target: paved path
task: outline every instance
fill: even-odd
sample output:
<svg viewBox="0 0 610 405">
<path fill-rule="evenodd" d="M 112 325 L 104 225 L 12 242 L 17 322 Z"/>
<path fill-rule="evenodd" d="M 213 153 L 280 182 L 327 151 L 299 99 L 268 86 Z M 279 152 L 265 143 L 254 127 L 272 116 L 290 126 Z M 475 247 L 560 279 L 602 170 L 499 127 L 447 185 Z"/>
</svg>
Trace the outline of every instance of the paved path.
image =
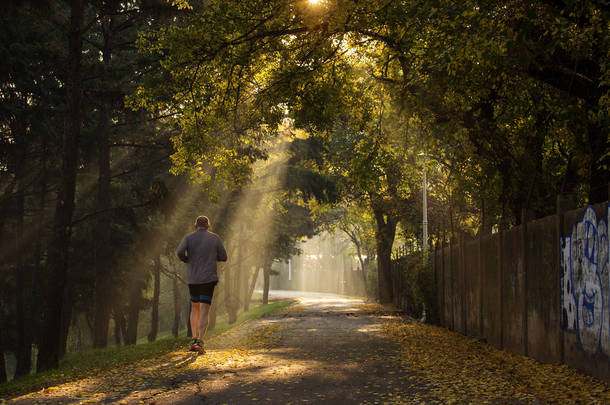
<svg viewBox="0 0 610 405">
<path fill-rule="evenodd" d="M 247 322 L 207 342 L 207 354 L 199 356 L 182 349 L 157 358 L 126 365 L 91 377 L 16 398 L 8 402 L 22 404 L 48 403 L 185 404 L 245 404 L 260 403 L 283 404 L 393 404 L 494 404 L 498 405 L 551 404 L 610 404 L 610 390 L 606 384 L 578 373 L 565 366 L 540 364 L 531 359 L 498 350 L 484 343 L 435 326 L 405 322 L 394 313 L 377 305 L 339 296 L 311 295 L 300 299 L 299 303 L 259 319 Z"/>
<path fill-rule="evenodd" d="M 251 320 L 208 342 L 205 355 L 198 356 L 186 351 L 174 352 L 156 359 L 146 360 L 95 376 L 13 399 L 11 403 L 25 404 L 44 403 L 69 403 L 222 404 L 249 404 L 253 403 L 296 404 L 316 403 L 341 404 L 404 403 L 407 395 L 411 398 L 418 395 L 412 376 L 397 360 L 398 346 L 383 334 L 381 324 L 397 317 L 395 313 L 380 311 L 378 305 L 365 305 L 361 300 L 335 296 L 316 295 L 300 299 L 297 304 L 255 320 Z"/>
<path fill-rule="evenodd" d="M 157 404 L 173 403 L 194 404 L 234 404 L 260 402 L 279 404 L 315 403 L 348 404 L 386 402 L 402 402 L 407 394 L 415 392 L 409 372 L 403 369 L 395 359 L 398 347 L 383 335 L 380 325 L 395 317 L 393 314 L 368 311 L 361 300 L 330 296 L 326 298 L 317 297 L 301 298 L 298 305 L 257 320 L 246 323 L 212 344 L 207 349 L 209 353 L 245 346 L 251 353 L 238 367 L 229 367 L 224 363 L 212 368 L 198 380 L 155 398 Z"/>
</svg>

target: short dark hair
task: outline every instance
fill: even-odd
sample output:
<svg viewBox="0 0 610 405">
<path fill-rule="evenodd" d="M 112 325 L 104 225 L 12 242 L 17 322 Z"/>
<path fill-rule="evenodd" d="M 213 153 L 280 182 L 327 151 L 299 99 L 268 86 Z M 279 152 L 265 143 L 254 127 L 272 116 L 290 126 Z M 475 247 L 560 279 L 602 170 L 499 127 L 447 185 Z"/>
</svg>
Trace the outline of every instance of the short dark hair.
<svg viewBox="0 0 610 405">
<path fill-rule="evenodd" d="M 195 225 L 196 227 L 205 228 L 205 229 L 209 228 L 210 224 L 208 217 L 204 216 L 198 216 L 196 220 Z"/>
</svg>

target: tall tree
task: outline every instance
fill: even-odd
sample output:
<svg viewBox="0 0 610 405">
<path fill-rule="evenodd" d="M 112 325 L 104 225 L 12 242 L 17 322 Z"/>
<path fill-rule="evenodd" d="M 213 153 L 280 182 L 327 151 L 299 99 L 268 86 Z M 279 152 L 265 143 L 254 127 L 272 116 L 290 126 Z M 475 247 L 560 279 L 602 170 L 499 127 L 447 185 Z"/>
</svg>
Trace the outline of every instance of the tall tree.
<svg viewBox="0 0 610 405">
<path fill-rule="evenodd" d="M 65 319 L 63 312 L 67 280 L 69 248 L 72 225 L 72 216 L 74 209 L 74 200 L 79 150 L 79 145 L 81 126 L 81 108 L 82 86 L 81 68 L 82 50 L 82 32 L 84 12 L 84 0 L 70 0 L 70 15 L 68 57 L 68 66 L 66 80 L 66 101 L 67 106 L 63 139 L 62 170 L 62 180 L 59 185 L 58 197 L 53 226 L 53 233 L 54 237 L 50 243 L 48 257 L 48 291 L 46 295 L 47 303 L 45 310 L 45 344 L 39 348 L 38 367 L 41 371 L 58 367 L 61 339 L 61 330 L 60 326 Z"/>
</svg>

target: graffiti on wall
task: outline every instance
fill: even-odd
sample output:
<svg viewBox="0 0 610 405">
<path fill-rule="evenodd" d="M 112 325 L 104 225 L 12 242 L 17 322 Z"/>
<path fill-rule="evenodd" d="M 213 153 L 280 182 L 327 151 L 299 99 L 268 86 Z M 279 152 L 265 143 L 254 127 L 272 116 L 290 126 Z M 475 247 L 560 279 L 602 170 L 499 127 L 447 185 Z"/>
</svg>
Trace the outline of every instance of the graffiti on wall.
<svg viewBox="0 0 610 405">
<path fill-rule="evenodd" d="M 610 246 L 608 221 L 602 218 L 598 220 L 595 211 L 591 206 L 585 210 L 582 220 L 578 221 L 573 225 L 571 234 L 560 238 L 561 301 L 561 324 L 564 329 L 577 334 L 582 348 L 588 355 L 593 355 L 599 351 L 610 357 L 610 269 L 609 256 Z M 606 219 L 610 214 L 610 205 L 608 205 Z"/>
</svg>

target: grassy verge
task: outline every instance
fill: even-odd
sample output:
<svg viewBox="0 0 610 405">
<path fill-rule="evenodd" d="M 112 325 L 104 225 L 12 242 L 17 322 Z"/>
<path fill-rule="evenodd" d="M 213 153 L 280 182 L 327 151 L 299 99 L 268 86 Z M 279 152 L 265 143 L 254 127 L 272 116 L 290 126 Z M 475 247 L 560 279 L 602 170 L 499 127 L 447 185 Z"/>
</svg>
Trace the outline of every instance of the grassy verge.
<svg viewBox="0 0 610 405">
<path fill-rule="evenodd" d="M 6 399 L 52 386 L 87 377 L 126 364 L 141 360 L 153 358 L 185 347 L 189 340 L 186 336 L 176 338 L 170 337 L 159 339 L 153 342 L 127 346 L 114 346 L 104 349 L 97 349 L 67 354 L 61 361 L 58 369 L 53 370 L 19 378 L 6 383 L 0 384 L 0 399 Z M 249 312 L 240 312 L 236 323 L 229 324 L 226 314 L 217 318 L 216 326 L 206 334 L 206 340 L 216 336 L 250 319 L 258 318 L 266 314 L 283 308 L 289 305 L 294 301 L 277 301 L 267 305 L 257 304 L 252 305 Z"/>
</svg>

